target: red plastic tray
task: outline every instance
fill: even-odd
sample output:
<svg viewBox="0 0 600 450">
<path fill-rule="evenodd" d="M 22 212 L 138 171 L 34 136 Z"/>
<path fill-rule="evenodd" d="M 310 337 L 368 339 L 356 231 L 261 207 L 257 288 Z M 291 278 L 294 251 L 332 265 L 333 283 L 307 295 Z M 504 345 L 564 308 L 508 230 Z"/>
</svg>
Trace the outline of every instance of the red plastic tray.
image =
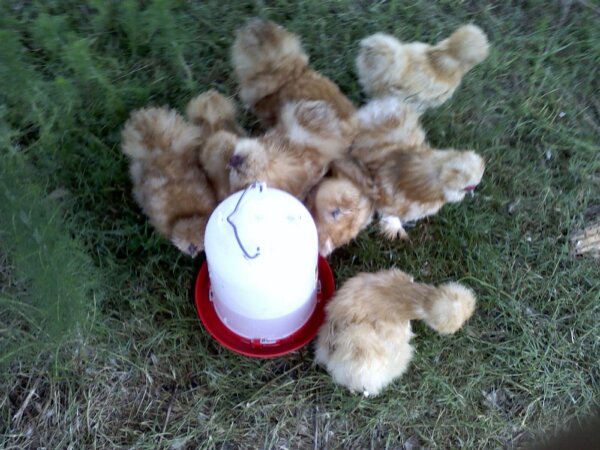
<svg viewBox="0 0 600 450">
<path fill-rule="evenodd" d="M 274 343 L 266 344 L 237 335 L 223 324 L 216 312 L 213 303 L 209 298 L 210 280 L 208 274 L 208 265 L 204 262 L 197 276 L 195 287 L 195 304 L 200 319 L 208 333 L 223 346 L 235 352 L 246 356 L 260 358 L 272 358 L 281 356 L 295 351 L 309 343 L 316 335 L 324 319 L 324 306 L 333 295 L 335 291 L 335 284 L 331 269 L 325 258 L 319 256 L 318 265 L 318 273 L 320 288 L 317 294 L 317 303 L 315 309 L 306 324 L 293 334 Z"/>
</svg>

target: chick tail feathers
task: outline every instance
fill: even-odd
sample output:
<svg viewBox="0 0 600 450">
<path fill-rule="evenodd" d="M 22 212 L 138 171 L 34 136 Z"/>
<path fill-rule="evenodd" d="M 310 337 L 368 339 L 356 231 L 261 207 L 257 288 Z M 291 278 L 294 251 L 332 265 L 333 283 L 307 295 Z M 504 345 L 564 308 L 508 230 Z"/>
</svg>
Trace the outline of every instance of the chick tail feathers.
<svg viewBox="0 0 600 450">
<path fill-rule="evenodd" d="M 174 155 L 187 153 L 197 146 L 203 137 L 200 129 L 189 124 L 177 112 L 164 108 L 145 108 L 133 112 L 124 127 L 122 134 L 122 152 L 133 159 L 150 160 L 169 152 Z"/>
<path fill-rule="evenodd" d="M 190 101 L 186 108 L 186 115 L 189 120 L 196 125 L 206 128 L 211 134 L 221 130 L 226 130 L 239 135 L 244 135 L 243 131 L 236 122 L 237 109 L 235 103 L 215 90 L 211 89 L 197 96 Z"/>
</svg>

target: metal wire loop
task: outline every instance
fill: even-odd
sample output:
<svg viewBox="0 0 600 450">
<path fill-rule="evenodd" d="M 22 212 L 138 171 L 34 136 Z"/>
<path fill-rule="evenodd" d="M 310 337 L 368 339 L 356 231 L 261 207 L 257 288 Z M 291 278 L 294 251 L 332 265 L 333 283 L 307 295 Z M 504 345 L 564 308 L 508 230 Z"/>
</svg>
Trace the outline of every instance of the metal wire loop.
<svg viewBox="0 0 600 450">
<path fill-rule="evenodd" d="M 256 253 L 254 255 L 250 255 L 246 250 L 242 243 L 238 233 L 237 227 L 231 219 L 231 218 L 237 211 L 242 201 L 248 190 L 254 188 L 258 185 L 259 189 L 259 193 L 263 191 L 263 183 L 254 182 L 245 189 L 242 194 L 238 200 L 234 209 L 227 217 L 227 222 L 232 226 L 236 240 L 245 257 L 249 259 L 253 259 L 257 258 L 260 254 L 260 247 L 257 247 Z"/>
</svg>

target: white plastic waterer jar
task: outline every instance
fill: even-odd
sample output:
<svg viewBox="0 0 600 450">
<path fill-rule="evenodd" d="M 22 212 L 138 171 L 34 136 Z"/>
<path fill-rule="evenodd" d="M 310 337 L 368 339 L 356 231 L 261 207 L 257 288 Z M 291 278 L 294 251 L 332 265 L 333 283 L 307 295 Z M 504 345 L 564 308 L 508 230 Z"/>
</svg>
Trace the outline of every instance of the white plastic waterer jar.
<svg viewBox="0 0 600 450">
<path fill-rule="evenodd" d="M 308 321 L 316 306 L 318 249 L 318 242 L 316 226 L 309 212 L 300 201 L 286 192 L 268 187 L 263 183 L 254 183 L 245 190 L 232 195 L 219 204 L 209 219 L 205 234 L 205 249 L 211 287 L 210 298 L 220 319 L 227 328 L 242 337 L 266 343 L 273 343 L 294 333 Z"/>
</svg>

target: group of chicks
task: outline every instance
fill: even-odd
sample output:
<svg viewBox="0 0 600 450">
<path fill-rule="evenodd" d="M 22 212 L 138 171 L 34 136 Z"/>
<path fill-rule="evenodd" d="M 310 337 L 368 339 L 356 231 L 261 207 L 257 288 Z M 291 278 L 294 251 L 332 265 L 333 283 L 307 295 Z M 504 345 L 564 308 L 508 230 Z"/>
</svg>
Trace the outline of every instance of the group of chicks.
<svg viewBox="0 0 600 450">
<path fill-rule="evenodd" d="M 315 220 L 319 238 L 319 253 L 324 256 L 353 239 L 377 216 L 382 234 L 389 239 L 407 236 L 404 225 L 435 213 L 447 202 L 459 202 L 481 182 L 485 161 L 473 151 L 433 149 L 427 142 L 419 119 L 424 111 L 449 99 L 467 71 L 486 58 L 489 49 L 486 35 L 475 25 L 465 25 L 434 46 L 419 42 L 402 43 L 390 35 L 378 33 L 362 40 L 356 62 L 359 82 L 370 100 L 358 110 L 331 80 L 311 69 L 299 38 L 278 24 L 255 18 L 238 30 L 232 50 L 232 64 L 239 83 L 239 98 L 260 120 L 266 131 L 261 136 L 249 137 L 236 121 L 235 102 L 211 89 L 188 103 L 185 117 L 167 108 L 146 108 L 133 112 L 123 131 L 122 150 L 129 158 L 134 197 L 157 231 L 170 239 L 179 250 L 194 257 L 204 249 L 204 232 L 209 216 L 219 202 L 257 180 L 292 194 L 306 205 Z M 476 303 L 473 292 L 456 282 L 435 286 L 414 282 L 411 276 L 397 269 L 373 273 L 361 273 L 347 281 L 326 306 L 326 319 L 316 340 L 316 358 L 340 384 L 366 395 L 375 395 L 406 370 L 412 356 L 410 320 L 419 319 L 441 333 L 455 333 L 472 314 Z"/>
</svg>

